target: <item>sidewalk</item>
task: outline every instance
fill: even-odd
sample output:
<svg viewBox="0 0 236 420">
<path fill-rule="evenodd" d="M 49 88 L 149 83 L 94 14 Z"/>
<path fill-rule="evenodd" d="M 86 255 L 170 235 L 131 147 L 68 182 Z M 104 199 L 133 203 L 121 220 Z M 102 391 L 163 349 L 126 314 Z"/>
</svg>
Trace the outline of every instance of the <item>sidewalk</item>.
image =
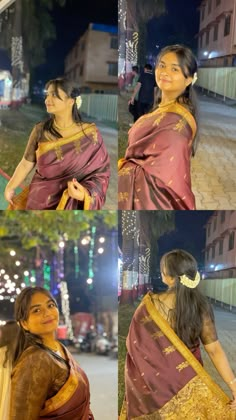
<svg viewBox="0 0 236 420">
<path fill-rule="evenodd" d="M 232 313 L 226 311 L 218 307 L 214 307 L 214 312 L 215 316 L 216 326 L 218 337 L 226 354 L 229 361 L 230 365 L 236 375 L 236 320 L 236 315 Z M 210 375 L 221 387 L 231 398 L 232 396 L 228 387 L 223 381 L 218 373 L 204 349 L 202 347 L 201 351 L 204 365 L 204 367 Z"/>
</svg>

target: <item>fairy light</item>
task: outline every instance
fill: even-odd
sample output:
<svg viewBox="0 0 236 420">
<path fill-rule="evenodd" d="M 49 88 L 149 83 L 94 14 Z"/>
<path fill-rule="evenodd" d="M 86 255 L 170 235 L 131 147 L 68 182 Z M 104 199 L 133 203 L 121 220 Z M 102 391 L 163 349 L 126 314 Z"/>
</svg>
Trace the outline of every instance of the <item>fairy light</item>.
<svg viewBox="0 0 236 420">
<path fill-rule="evenodd" d="M 44 260 L 43 265 L 43 278 L 44 282 L 43 286 L 46 290 L 50 290 L 51 274 L 51 268 L 47 261 L 48 260 Z"/>
<path fill-rule="evenodd" d="M 73 340 L 74 336 L 73 332 L 71 319 L 70 317 L 70 313 L 69 296 L 67 284 L 65 281 L 61 281 L 60 284 L 61 301 L 62 307 L 62 312 L 64 316 L 65 322 L 67 326 L 68 330 L 68 335 L 69 339 Z"/>
<path fill-rule="evenodd" d="M 11 250 L 10 253 L 11 256 L 15 256 L 16 254 L 15 250 Z"/>
<path fill-rule="evenodd" d="M 93 283 L 93 279 L 92 278 L 88 278 L 87 280 L 87 284 L 91 285 Z"/>
<path fill-rule="evenodd" d="M 88 270 L 88 278 L 92 279 L 93 281 L 94 275 L 93 267 L 94 253 L 95 238 L 96 232 L 96 226 L 92 226 L 91 231 L 91 236 L 89 253 Z M 93 286 L 92 287 L 93 282 L 89 284 L 90 288 L 91 290 Z"/>
<path fill-rule="evenodd" d="M 78 247 L 75 243 L 74 248 L 74 256 L 75 272 L 75 279 L 77 280 L 79 276 L 79 260 Z"/>
<path fill-rule="evenodd" d="M 101 243 L 104 243 L 105 242 L 105 238 L 104 237 L 100 237 L 98 241 Z"/>
<path fill-rule="evenodd" d="M 99 249 L 98 247 L 98 253 L 101 254 L 104 252 L 104 248 L 100 247 Z"/>
<path fill-rule="evenodd" d="M 16 266 L 20 266 L 21 264 L 19 260 L 18 259 L 15 263 Z"/>
</svg>

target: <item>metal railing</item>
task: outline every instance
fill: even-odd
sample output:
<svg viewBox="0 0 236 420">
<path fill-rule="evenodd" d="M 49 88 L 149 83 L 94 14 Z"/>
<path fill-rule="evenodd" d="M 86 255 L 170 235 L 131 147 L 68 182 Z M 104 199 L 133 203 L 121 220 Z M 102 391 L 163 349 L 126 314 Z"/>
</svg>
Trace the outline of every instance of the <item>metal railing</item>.
<svg viewBox="0 0 236 420">
<path fill-rule="evenodd" d="M 201 290 L 204 294 L 212 299 L 227 305 L 229 305 L 229 307 L 236 307 L 236 278 L 230 278 L 228 279 L 212 279 L 202 280 L 200 283 L 200 288 Z"/>
<path fill-rule="evenodd" d="M 223 96 L 224 101 L 227 98 L 231 99 L 236 100 L 236 67 L 222 67 L 218 68 L 198 68 L 198 75 L 197 86 L 201 87 L 205 89 L 209 92 L 212 92 L 219 95 Z"/>
<path fill-rule="evenodd" d="M 84 113 L 89 117 L 95 118 L 99 120 L 117 122 L 117 111 L 118 97 L 117 95 L 99 94 L 82 94 L 81 96 L 82 100 L 82 104 L 80 110 L 80 111 Z"/>
</svg>

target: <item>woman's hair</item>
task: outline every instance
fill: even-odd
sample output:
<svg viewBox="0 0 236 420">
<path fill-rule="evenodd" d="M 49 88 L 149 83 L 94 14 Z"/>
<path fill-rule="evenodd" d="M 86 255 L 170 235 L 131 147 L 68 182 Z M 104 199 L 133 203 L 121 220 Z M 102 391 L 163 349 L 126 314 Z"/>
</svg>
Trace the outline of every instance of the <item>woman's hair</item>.
<svg viewBox="0 0 236 420">
<path fill-rule="evenodd" d="M 65 78 L 57 78 L 48 81 L 45 86 L 45 90 L 47 90 L 51 85 L 54 87 L 56 96 L 60 99 L 59 89 L 63 90 L 67 96 L 75 100 L 72 109 L 72 118 L 74 122 L 79 123 L 82 125 L 82 119 L 80 114 L 77 108 L 76 101 L 76 97 L 80 96 L 80 91 L 78 87 L 71 81 Z M 54 115 L 53 115 L 48 119 L 46 120 L 43 126 L 43 131 L 48 131 L 54 136 L 58 138 L 62 137 L 60 133 L 55 129 L 53 125 L 54 119 Z"/>
<path fill-rule="evenodd" d="M 177 44 L 168 46 L 162 49 L 157 57 L 156 66 L 162 57 L 166 54 L 171 52 L 176 54 L 182 73 L 187 80 L 188 76 L 193 78 L 195 73 L 197 73 L 197 61 L 194 55 L 191 50 L 187 46 Z M 177 97 L 177 101 L 187 106 L 189 110 L 197 121 L 198 119 L 198 115 L 197 98 L 192 84 L 190 83 L 181 94 Z M 196 151 L 198 140 L 198 134 L 196 133 L 192 146 L 192 155 L 194 156 Z M 158 93 L 157 102 L 159 104 L 161 100 L 161 92 L 159 89 Z"/>
<path fill-rule="evenodd" d="M 192 288 L 187 287 L 180 282 L 180 276 L 185 275 L 191 280 L 194 280 L 197 272 L 197 263 L 194 257 L 189 253 L 180 249 L 176 249 L 163 255 L 160 262 L 161 272 L 165 275 L 172 276 L 175 280 L 175 284 L 172 290 L 175 290 L 176 300 L 175 308 L 171 312 L 171 324 L 179 338 L 190 348 L 196 345 L 197 340 L 202 332 L 203 320 L 204 316 L 209 316 L 214 320 L 213 311 L 205 296 L 201 294 L 198 287 Z"/>
<path fill-rule="evenodd" d="M 16 321 L 12 320 L 6 322 L 6 324 L 0 327 L 0 348 L 2 347 L 6 347 L 5 359 L 2 367 L 6 367 L 7 360 L 13 361 L 15 357 L 15 354 L 18 340 L 20 331 L 20 328 Z"/>
<path fill-rule="evenodd" d="M 26 321 L 29 317 L 30 305 L 33 295 L 37 293 L 41 293 L 45 295 L 54 302 L 57 307 L 57 303 L 54 298 L 49 291 L 41 287 L 25 287 L 17 297 L 15 303 L 15 318 L 18 323 L 20 327 L 20 331 L 16 351 L 14 361 L 15 362 L 17 361 L 24 350 L 28 347 L 34 345 L 43 348 L 43 343 L 42 338 L 38 335 L 32 333 L 24 329 L 22 325 L 22 321 Z"/>
</svg>

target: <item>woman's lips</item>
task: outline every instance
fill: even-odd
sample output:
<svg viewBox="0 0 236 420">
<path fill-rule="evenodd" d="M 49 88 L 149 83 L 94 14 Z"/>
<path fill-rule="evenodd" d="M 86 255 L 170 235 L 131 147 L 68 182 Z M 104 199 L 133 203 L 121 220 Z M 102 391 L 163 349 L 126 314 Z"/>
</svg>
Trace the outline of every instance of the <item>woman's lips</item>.
<svg viewBox="0 0 236 420">
<path fill-rule="evenodd" d="M 51 323 L 55 321 L 53 318 L 52 320 L 49 320 L 42 323 L 45 324 Z"/>
</svg>

